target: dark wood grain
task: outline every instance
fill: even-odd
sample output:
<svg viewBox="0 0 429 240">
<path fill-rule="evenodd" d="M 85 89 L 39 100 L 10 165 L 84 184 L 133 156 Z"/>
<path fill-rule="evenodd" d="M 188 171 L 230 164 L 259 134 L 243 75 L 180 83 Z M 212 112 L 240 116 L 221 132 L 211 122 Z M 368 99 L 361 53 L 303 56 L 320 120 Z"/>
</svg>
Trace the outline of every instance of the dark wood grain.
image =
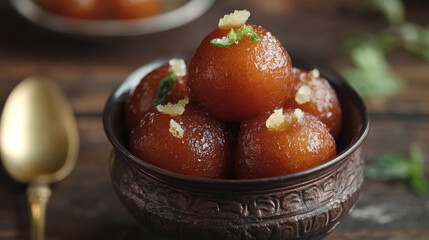
<svg viewBox="0 0 429 240">
<path fill-rule="evenodd" d="M 235 9 L 248 9 L 252 11 L 251 21 L 267 28 L 283 42 L 288 50 L 301 57 L 320 62 L 339 70 L 350 64 L 341 47 L 342 38 L 351 30 L 375 31 L 385 27 L 387 23 L 373 14 L 362 13 L 357 1 L 307 1 L 258 0 L 244 1 L 218 1 L 204 16 L 189 24 L 169 31 L 138 37 L 110 40 L 101 40 L 74 38 L 49 32 L 33 26 L 15 14 L 5 0 L 0 0 L 0 110 L 13 87 L 26 77 L 34 75 L 46 76 L 55 80 L 68 98 L 77 116 L 81 142 L 79 158 L 75 169 L 68 178 L 52 186 L 53 193 L 49 203 L 47 215 L 47 239 L 136 239 L 148 236 L 120 203 L 113 191 L 107 171 L 107 161 L 111 148 L 102 128 L 101 115 L 106 100 L 113 88 L 136 68 L 154 59 L 178 53 L 191 54 L 205 35 L 216 26 L 219 17 Z M 371 116 L 372 127 L 369 135 L 363 146 L 367 160 L 383 152 L 395 151 L 407 155 L 409 144 L 414 142 L 421 146 L 427 159 L 429 155 L 429 64 L 415 58 L 406 52 L 399 50 L 389 55 L 389 61 L 392 65 L 392 69 L 404 79 L 404 90 L 392 98 L 367 100 Z M 361 198 L 353 212 L 328 239 L 426 239 L 429 234 L 429 199 L 416 196 L 401 182 L 391 182 L 383 183 L 366 180 Z M 26 186 L 11 180 L 0 165 L 0 239 L 16 240 L 28 238 L 29 219 L 25 193 Z M 423 1 L 408 1 L 407 6 L 407 18 L 423 24 L 429 23 L 429 5 Z M 429 173 L 429 164 L 425 163 L 425 171 Z"/>
</svg>

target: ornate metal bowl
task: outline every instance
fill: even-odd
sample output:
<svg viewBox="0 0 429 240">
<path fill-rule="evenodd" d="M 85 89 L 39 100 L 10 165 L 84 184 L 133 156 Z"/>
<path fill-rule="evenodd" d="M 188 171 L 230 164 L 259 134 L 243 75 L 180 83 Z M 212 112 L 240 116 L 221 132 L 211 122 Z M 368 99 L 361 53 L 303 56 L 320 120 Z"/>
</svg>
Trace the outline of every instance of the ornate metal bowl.
<svg viewBox="0 0 429 240">
<path fill-rule="evenodd" d="M 337 143 L 338 155 L 333 160 L 312 169 L 294 174 L 269 178 L 250 180 L 213 180 L 190 177 L 166 171 L 139 160 L 127 150 L 127 140 L 123 115 L 124 103 L 143 76 L 166 61 L 160 60 L 145 65 L 133 73 L 113 92 L 108 101 L 103 116 L 105 131 L 114 148 L 111 164 L 111 176 L 114 188 L 122 202 L 147 230 L 159 236 L 174 239 L 220 240 L 237 239 L 243 240 L 252 239 L 320 239 L 336 228 L 343 216 L 348 214 L 358 199 L 361 185 L 364 179 L 364 162 L 359 148 L 369 129 L 369 120 L 363 101 L 344 81 L 340 76 L 325 68 L 319 68 L 321 75 L 327 78 L 338 94 L 343 112 L 343 128 Z M 308 65 L 304 68 L 311 69 L 317 66 Z"/>
</svg>

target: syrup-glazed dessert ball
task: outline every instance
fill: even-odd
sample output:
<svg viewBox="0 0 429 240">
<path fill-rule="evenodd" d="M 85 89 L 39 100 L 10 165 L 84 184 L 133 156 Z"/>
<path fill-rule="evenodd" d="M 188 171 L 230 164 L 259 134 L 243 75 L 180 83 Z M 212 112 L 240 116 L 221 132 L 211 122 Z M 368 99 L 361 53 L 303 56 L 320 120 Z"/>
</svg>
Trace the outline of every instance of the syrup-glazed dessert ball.
<svg viewBox="0 0 429 240">
<path fill-rule="evenodd" d="M 182 59 L 173 58 L 169 62 L 169 64 L 159 67 L 144 77 L 135 89 L 131 97 L 127 100 L 125 108 L 125 114 L 127 127 L 129 131 L 133 129 L 148 112 L 154 109 L 156 105 L 169 102 L 175 103 L 181 99 L 188 99 L 190 98 L 188 90 L 186 86 L 186 65 Z M 161 81 L 165 82 L 168 88 L 164 93 L 164 99 L 157 98 L 158 89 L 163 90 L 162 88 Z M 160 101 L 157 104 L 157 99 Z"/>
<path fill-rule="evenodd" d="M 290 57 L 279 41 L 270 33 L 261 27 L 246 23 L 250 13 L 246 11 L 236 11 L 232 14 L 226 16 L 220 20 L 219 27 L 205 37 L 191 59 L 189 66 L 188 81 L 188 86 L 193 97 L 209 111 L 216 118 L 226 121 L 240 121 L 263 112 L 269 111 L 282 106 L 291 93 L 292 85 L 292 67 Z"/>
<path fill-rule="evenodd" d="M 230 177 L 231 173 L 231 151 L 229 143 L 229 137 L 222 123 L 212 118 L 197 105 L 192 103 L 188 104 L 188 100 L 181 100 L 176 104 L 157 105 L 157 110 L 147 114 L 139 125 L 132 132 L 130 138 L 130 152 L 142 160 L 163 169 L 182 174 L 199 177 L 219 179 Z"/>
<path fill-rule="evenodd" d="M 306 170 L 324 163 L 336 156 L 336 146 L 335 141 L 326 126 L 315 117 L 298 109 L 290 110 L 277 109 L 271 114 L 263 114 L 242 122 L 238 142 L 235 165 L 235 177 L 241 179 L 270 177 L 294 173 Z"/>
<path fill-rule="evenodd" d="M 125 19 L 130 19 L 141 18 L 151 16 L 160 13 L 161 9 L 161 0 L 112 0 L 112 7 L 114 16 L 118 18 Z"/>
<path fill-rule="evenodd" d="M 84 0 L 86 1 L 78 0 L 38 0 L 37 2 L 42 6 L 52 12 L 68 17 L 75 18 L 90 19 L 94 19 L 101 18 L 108 10 L 105 0 Z"/>
<path fill-rule="evenodd" d="M 299 108 L 305 112 L 309 113 L 316 117 L 327 126 L 333 136 L 337 137 L 340 131 L 342 122 L 342 113 L 339 101 L 335 91 L 330 85 L 327 80 L 322 77 L 317 69 L 310 71 L 295 68 L 293 69 L 294 77 L 294 86 L 291 97 L 287 101 L 285 105 L 286 108 Z"/>
</svg>

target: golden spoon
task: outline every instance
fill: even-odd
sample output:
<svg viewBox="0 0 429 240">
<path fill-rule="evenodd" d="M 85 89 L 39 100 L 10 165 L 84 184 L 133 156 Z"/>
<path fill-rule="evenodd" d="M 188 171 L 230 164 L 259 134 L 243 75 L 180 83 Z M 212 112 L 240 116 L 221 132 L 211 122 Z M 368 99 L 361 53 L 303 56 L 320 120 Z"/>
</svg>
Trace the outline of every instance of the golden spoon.
<svg viewBox="0 0 429 240">
<path fill-rule="evenodd" d="M 31 210 L 31 240 L 44 240 L 46 205 L 51 193 L 49 184 L 63 179 L 70 173 L 75 164 L 77 156 L 79 143 L 76 122 L 71 108 L 55 84 L 48 80 L 32 77 L 24 80 L 12 91 L 5 104 L 1 118 L 0 127 L 0 154 L 5 168 L 12 178 L 20 182 L 29 183 L 27 194 Z"/>
</svg>

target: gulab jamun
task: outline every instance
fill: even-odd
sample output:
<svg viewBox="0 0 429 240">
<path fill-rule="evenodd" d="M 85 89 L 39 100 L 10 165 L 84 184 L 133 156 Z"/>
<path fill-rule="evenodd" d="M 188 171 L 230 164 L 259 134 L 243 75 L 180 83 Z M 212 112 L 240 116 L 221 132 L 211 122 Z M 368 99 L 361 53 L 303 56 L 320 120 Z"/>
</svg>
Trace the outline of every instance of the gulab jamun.
<svg viewBox="0 0 429 240">
<path fill-rule="evenodd" d="M 238 143 L 234 170 L 236 178 L 241 179 L 262 178 L 290 174 L 306 170 L 327 162 L 336 156 L 336 146 L 335 141 L 326 126 L 315 117 L 298 109 L 290 110 L 277 109 L 273 114 L 266 113 L 242 122 L 238 139 Z"/>
<path fill-rule="evenodd" d="M 125 107 L 125 114 L 127 129 L 132 130 L 140 121 L 145 115 L 147 113 L 155 107 L 155 100 L 160 82 L 164 78 L 173 72 L 172 68 L 175 68 L 175 65 L 170 63 L 162 66 L 154 70 L 144 77 L 137 86 L 131 96 L 127 101 Z M 171 102 L 174 103 L 181 99 L 190 99 L 190 95 L 186 85 L 187 78 L 186 73 L 186 65 L 185 67 L 185 71 L 178 76 L 174 82 L 171 91 L 166 97 L 163 103 Z"/>
<path fill-rule="evenodd" d="M 293 68 L 288 54 L 279 41 L 270 33 L 261 27 L 246 23 L 250 13 L 246 11 L 236 11 L 232 14 L 226 15 L 219 21 L 219 27 L 205 37 L 191 59 L 189 67 L 174 61 L 155 70 L 143 78 L 133 94 L 127 102 L 125 107 L 128 129 L 131 129 L 129 147 L 130 151 L 141 160 L 175 173 L 199 177 L 219 179 L 233 177 L 239 179 L 263 178 L 291 174 L 307 170 L 327 162 L 336 156 L 336 144 L 335 139 L 341 128 L 341 108 L 335 91 L 325 79 L 321 77 L 318 70 L 309 71 Z M 168 91 L 158 91 L 163 89 L 163 83 L 170 78 Z M 159 98 L 159 92 L 168 93 L 165 100 Z"/>
<path fill-rule="evenodd" d="M 297 68 L 293 68 L 294 78 L 294 82 L 291 96 L 287 101 L 285 105 L 286 108 L 299 108 L 305 112 L 309 113 L 316 117 L 327 126 L 333 136 L 337 137 L 340 131 L 342 122 L 342 113 L 340 103 L 336 93 L 326 79 L 320 76 L 320 72 L 316 69 L 308 71 Z"/>
<path fill-rule="evenodd" d="M 220 22 L 219 27 L 206 36 L 194 54 L 189 65 L 188 86 L 193 98 L 205 107 L 214 117 L 226 121 L 240 121 L 263 112 L 267 112 L 283 105 L 290 94 L 292 89 L 292 66 L 290 57 L 280 42 L 269 32 L 261 27 L 246 23 L 247 19 L 250 14 L 246 11 L 239 12 L 247 16 L 241 17 L 237 12 L 233 15 L 226 15 Z M 231 39 L 230 33 L 236 31 L 238 35 L 246 27 L 251 27 L 261 41 L 256 41 L 246 33 L 241 40 L 237 40 L 227 47 L 220 47 L 210 43 L 214 39 L 219 39 L 220 42 Z"/>
<path fill-rule="evenodd" d="M 68 17 L 72 18 L 89 19 L 98 19 L 103 17 L 108 12 L 109 4 L 104 0 L 83 0 L 85 1 L 79 0 L 38 0 L 37 2 L 46 9 L 52 12 Z"/>
<path fill-rule="evenodd" d="M 229 136 L 223 124 L 211 117 L 200 107 L 193 103 L 187 104 L 189 100 L 181 100 L 176 104 L 158 105 L 156 110 L 149 113 L 145 116 L 140 124 L 132 132 L 130 138 L 130 151 L 137 157 L 146 162 L 158 167 L 173 172 L 193 176 L 207 178 L 220 179 L 230 177 L 231 173 L 231 164 L 230 164 L 232 152 L 229 143 Z"/>
<path fill-rule="evenodd" d="M 148 17 L 154 15 L 159 14 L 161 10 L 161 0 L 112 0 L 112 8 L 113 14 L 116 18 L 125 19 L 131 19 Z"/>
</svg>

